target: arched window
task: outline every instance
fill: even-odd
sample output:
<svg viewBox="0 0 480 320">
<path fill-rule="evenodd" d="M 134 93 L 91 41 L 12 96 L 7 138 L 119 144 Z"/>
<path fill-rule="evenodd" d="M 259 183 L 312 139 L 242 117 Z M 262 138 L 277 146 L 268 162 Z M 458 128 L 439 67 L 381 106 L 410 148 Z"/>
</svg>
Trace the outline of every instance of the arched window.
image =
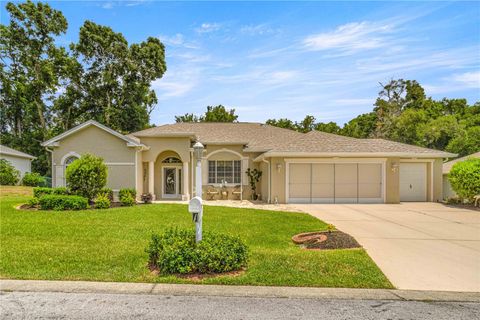
<svg viewBox="0 0 480 320">
<path fill-rule="evenodd" d="M 78 157 L 76 156 L 70 156 L 65 160 L 64 164 L 66 169 L 73 161 L 74 161 L 78 159 Z"/>
<path fill-rule="evenodd" d="M 181 160 L 175 157 L 168 157 L 161 162 L 163 163 L 181 163 Z"/>
</svg>

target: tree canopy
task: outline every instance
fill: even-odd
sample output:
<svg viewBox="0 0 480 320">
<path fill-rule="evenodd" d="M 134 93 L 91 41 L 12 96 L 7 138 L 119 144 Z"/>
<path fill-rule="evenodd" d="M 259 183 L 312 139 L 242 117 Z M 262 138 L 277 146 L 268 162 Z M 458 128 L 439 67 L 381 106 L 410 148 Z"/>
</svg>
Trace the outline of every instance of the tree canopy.
<svg viewBox="0 0 480 320">
<path fill-rule="evenodd" d="M 269 119 L 265 123 L 276 126 L 304 132 L 316 130 L 358 138 L 381 138 L 456 153 L 462 156 L 480 151 L 480 102 L 470 106 L 465 99 L 448 99 L 436 100 L 426 96 L 424 89 L 416 80 L 392 80 L 386 84 L 382 84 L 372 112 L 362 114 L 340 127 L 334 122 L 324 123 L 320 122 L 316 123 L 314 116 L 308 115 L 300 122 L 294 122 L 288 119 Z"/>
<path fill-rule="evenodd" d="M 166 70 L 164 45 L 156 38 L 150 37 L 141 43 L 129 44 L 123 35 L 109 28 L 87 20 L 80 29 L 78 42 L 72 44 L 67 48 L 58 45 L 56 39 L 66 33 L 69 24 L 61 11 L 53 9 L 47 3 L 28 1 L 21 3 L 7 3 L 6 9 L 10 18 L 8 24 L 0 24 L 0 102 L 2 106 L 0 110 L 0 137 L 3 144 L 37 156 L 33 163 L 33 170 L 44 174 L 48 173 L 50 167 L 47 152 L 40 146 L 41 142 L 88 119 L 94 119 L 114 129 L 124 133 L 143 129 L 149 126 L 149 116 L 157 102 L 157 97 L 151 87 L 152 82 L 162 77 Z"/>
<path fill-rule="evenodd" d="M 207 106 L 207 109 L 204 115 L 197 116 L 191 113 L 187 113 L 181 116 L 175 116 L 175 120 L 177 123 L 182 122 L 236 122 L 239 116 L 235 114 L 235 109 L 228 110 L 222 105 L 217 106 Z"/>
</svg>

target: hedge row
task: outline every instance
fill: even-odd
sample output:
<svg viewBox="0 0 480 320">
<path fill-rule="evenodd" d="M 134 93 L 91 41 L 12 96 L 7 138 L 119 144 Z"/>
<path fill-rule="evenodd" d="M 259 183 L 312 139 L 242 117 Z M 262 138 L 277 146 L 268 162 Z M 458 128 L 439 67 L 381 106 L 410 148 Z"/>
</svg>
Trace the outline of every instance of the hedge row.
<svg viewBox="0 0 480 320">
<path fill-rule="evenodd" d="M 80 196 L 70 195 L 57 195 L 52 194 L 48 195 L 44 195 L 39 198 L 38 202 L 41 210 L 80 210 L 87 209 L 89 205 L 88 199 Z"/>
</svg>

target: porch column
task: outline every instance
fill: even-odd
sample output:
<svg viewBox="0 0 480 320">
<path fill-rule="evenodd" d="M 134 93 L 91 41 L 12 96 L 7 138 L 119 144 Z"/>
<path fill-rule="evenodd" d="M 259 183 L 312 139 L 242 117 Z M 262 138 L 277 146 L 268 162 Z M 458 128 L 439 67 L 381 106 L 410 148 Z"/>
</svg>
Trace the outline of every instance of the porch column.
<svg viewBox="0 0 480 320">
<path fill-rule="evenodd" d="M 189 174 L 188 167 L 189 162 L 185 162 L 187 161 L 183 162 L 182 176 L 183 180 L 182 182 L 183 186 L 183 189 L 182 200 L 190 200 L 189 187 L 189 178 L 188 180 Z"/>
<path fill-rule="evenodd" d="M 152 196 L 152 200 L 155 200 L 156 197 L 154 191 L 154 161 L 149 161 L 148 170 L 149 168 L 148 185 L 148 191 Z"/>
</svg>

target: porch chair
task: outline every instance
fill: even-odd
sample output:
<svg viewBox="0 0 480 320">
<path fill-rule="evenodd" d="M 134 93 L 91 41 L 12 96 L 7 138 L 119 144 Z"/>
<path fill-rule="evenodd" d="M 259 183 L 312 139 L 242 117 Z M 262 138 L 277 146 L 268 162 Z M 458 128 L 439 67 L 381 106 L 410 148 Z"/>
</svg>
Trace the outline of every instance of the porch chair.
<svg viewBox="0 0 480 320">
<path fill-rule="evenodd" d="M 475 197 L 474 195 L 474 204 L 475 208 L 479 203 L 480 205 L 480 195 L 476 195 Z"/>
<path fill-rule="evenodd" d="M 236 200 L 241 200 L 242 196 L 242 189 L 240 185 L 236 185 L 238 186 L 235 186 L 232 192 L 232 195 L 237 197 L 238 199 Z"/>
<path fill-rule="evenodd" d="M 220 192 L 215 188 L 213 186 L 209 186 L 206 193 L 207 197 L 207 200 L 214 200 L 214 199 L 217 194 L 218 196 Z"/>
</svg>

